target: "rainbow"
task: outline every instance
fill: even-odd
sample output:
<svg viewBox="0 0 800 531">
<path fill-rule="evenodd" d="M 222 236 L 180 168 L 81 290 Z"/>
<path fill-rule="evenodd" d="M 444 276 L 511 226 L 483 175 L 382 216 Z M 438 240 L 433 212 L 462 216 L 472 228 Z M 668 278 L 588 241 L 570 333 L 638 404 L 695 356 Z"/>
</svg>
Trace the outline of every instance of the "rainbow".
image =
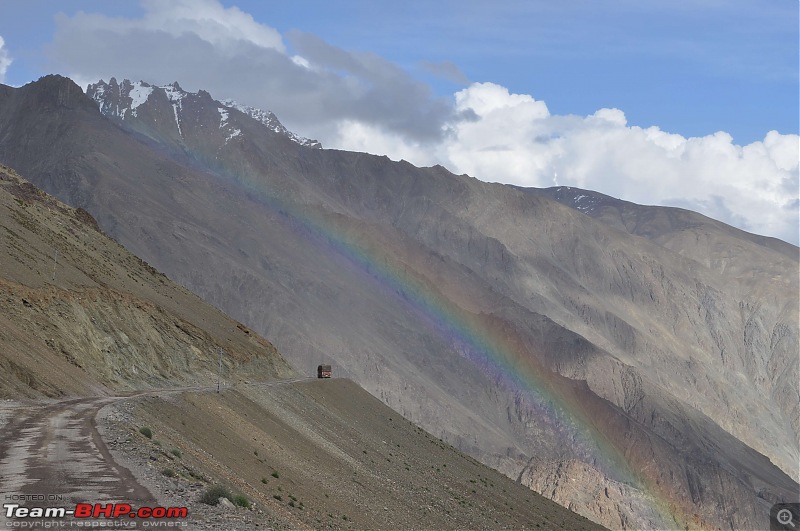
<svg viewBox="0 0 800 531">
<path fill-rule="evenodd" d="M 412 310 L 436 333 L 497 381 L 525 394 L 541 422 L 558 435 L 562 443 L 576 447 L 584 455 L 591 455 L 595 466 L 606 474 L 644 493 L 662 529 L 715 527 L 694 513 L 694 505 L 682 495 L 663 483 L 651 473 L 651 463 L 626 451 L 622 444 L 623 437 L 614 438 L 608 428 L 603 428 L 581 398 L 583 390 L 574 382 L 546 368 L 513 328 L 486 315 L 471 313 L 440 294 L 425 278 L 409 270 L 390 253 L 379 253 L 375 247 L 353 237 L 340 221 L 315 209 L 283 201 L 271 193 L 264 182 L 239 172 L 223 172 L 216 173 L 227 178 L 268 209 L 294 233 L 346 260 L 368 280 L 376 283 L 386 294 Z"/>
</svg>

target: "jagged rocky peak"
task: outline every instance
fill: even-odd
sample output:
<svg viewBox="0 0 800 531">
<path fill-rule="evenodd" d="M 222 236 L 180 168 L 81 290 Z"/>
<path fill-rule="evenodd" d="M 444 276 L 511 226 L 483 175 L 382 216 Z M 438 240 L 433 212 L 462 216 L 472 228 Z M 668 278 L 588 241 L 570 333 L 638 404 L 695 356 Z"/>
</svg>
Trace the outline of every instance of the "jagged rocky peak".
<svg viewBox="0 0 800 531">
<path fill-rule="evenodd" d="M 28 104 L 41 110 L 53 110 L 57 108 L 74 108 L 90 106 L 91 102 L 86 99 L 81 88 L 72 80 L 64 76 L 51 74 L 42 77 L 38 80 L 25 85 L 24 98 Z M 10 87 L 5 87 L 4 94 L 8 96 Z"/>
<path fill-rule="evenodd" d="M 86 94 L 98 103 L 101 113 L 124 119 L 137 116 L 137 109 L 146 102 L 153 91 L 153 87 L 144 81 L 132 82 L 126 79 L 119 83 L 113 76 L 107 83 L 102 80 L 95 84 L 88 85 Z"/>
<path fill-rule="evenodd" d="M 203 124 L 207 127 L 218 126 L 225 143 L 243 134 L 242 119 L 252 118 L 272 132 L 282 135 L 303 146 L 314 148 L 322 148 L 321 142 L 300 136 L 288 130 L 272 112 L 240 104 L 230 99 L 221 101 L 214 100 L 207 91 L 201 90 L 195 93 L 185 91 L 177 81 L 163 86 L 157 86 L 141 81 L 132 82 L 125 78 L 121 83 L 112 77 L 108 82 L 101 80 L 97 83 L 88 85 L 86 94 L 96 102 L 102 114 L 123 122 L 129 122 L 140 117 L 140 107 L 157 99 L 168 102 L 172 107 L 175 129 L 180 137 L 184 137 L 184 118 L 185 106 L 187 101 L 209 108 L 216 107 L 219 117 L 219 124 Z"/>
<path fill-rule="evenodd" d="M 281 123 L 273 112 L 243 105 L 231 99 L 227 99 L 220 102 L 228 109 L 235 109 L 245 114 L 258 121 L 271 130 L 276 133 L 284 135 L 296 142 L 307 147 L 320 148 L 322 147 L 321 143 L 315 140 L 302 137 L 290 131 Z"/>
</svg>

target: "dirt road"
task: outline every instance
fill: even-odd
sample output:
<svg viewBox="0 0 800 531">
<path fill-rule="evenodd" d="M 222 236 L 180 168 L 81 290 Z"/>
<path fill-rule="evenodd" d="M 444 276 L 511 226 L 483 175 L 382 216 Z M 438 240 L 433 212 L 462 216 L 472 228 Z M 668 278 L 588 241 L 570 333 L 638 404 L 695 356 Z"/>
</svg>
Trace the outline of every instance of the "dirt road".
<svg viewBox="0 0 800 531">
<path fill-rule="evenodd" d="M 76 503 L 99 503 L 122 502 L 137 506 L 155 505 L 155 497 L 136 481 L 131 472 L 114 461 L 96 429 L 95 416 L 101 407 L 123 397 L 113 398 L 81 398 L 48 405 L 14 408 L 0 435 L 0 494 L 4 504 L 15 503 L 25 507 L 64 507 L 72 509 Z M 8 519 L 5 506 L 0 518 L 5 526 Z"/>
<path fill-rule="evenodd" d="M 73 508 L 76 503 L 126 503 L 135 507 L 156 506 L 156 499 L 148 489 L 138 483 L 130 471 L 115 461 L 97 430 L 95 418 L 101 408 L 110 403 L 148 395 L 169 395 L 188 391 L 199 392 L 216 392 L 217 388 L 213 387 L 185 387 L 134 393 L 122 396 L 77 398 L 41 405 L 19 405 L 0 407 L 0 498 L 3 504 L 13 503 L 25 507 L 60 507 Z M 255 387 L 268 387 L 299 382 L 308 378 L 295 378 L 284 380 L 248 383 Z M 0 513 L 0 521 L 4 528 L 9 520 L 5 506 Z M 35 519 L 28 519 L 29 524 L 36 524 Z"/>
</svg>

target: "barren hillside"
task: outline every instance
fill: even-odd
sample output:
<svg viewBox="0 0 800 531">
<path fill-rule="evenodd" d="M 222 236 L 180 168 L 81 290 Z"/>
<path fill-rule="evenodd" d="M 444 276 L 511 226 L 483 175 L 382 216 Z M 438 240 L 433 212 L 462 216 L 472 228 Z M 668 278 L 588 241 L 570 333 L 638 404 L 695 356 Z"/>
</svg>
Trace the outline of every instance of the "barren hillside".
<svg viewBox="0 0 800 531">
<path fill-rule="evenodd" d="M 221 529 L 249 529 L 257 522 L 292 528 L 415 529 L 595 529 L 600 527 L 472 459 L 402 418 L 348 379 L 284 384 L 246 384 L 222 393 L 185 393 L 179 396 L 147 399 L 122 407 L 123 413 L 109 413 L 108 429 L 116 449 L 132 460 L 132 468 L 149 480 L 166 504 L 192 503 L 202 491 L 197 476 L 211 483 L 221 483 L 248 497 L 254 505 L 253 512 L 212 509 L 193 503 L 194 510 L 206 520 L 221 522 Z M 137 432 L 139 426 L 151 427 L 158 445 Z M 166 481 L 161 470 L 175 470 L 175 478 Z M 169 453 L 174 448 L 181 450 L 180 459 Z"/>
<path fill-rule="evenodd" d="M 0 494 L 35 497 L 21 504 L 29 507 L 41 495 L 64 496 L 58 504 L 123 502 L 136 505 L 189 506 L 190 529 L 248 530 L 258 526 L 289 528 L 543 528 L 594 529 L 600 527 L 473 460 L 397 415 L 350 380 L 311 382 L 293 372 L 270 343 L 166 278 L 105 235 L 87 212 L 69 207 L 36 188 L 6 167 L 0 169 L 0 398 Z M 249 499 L 250 509 L 205 505 L 198 500 L 205 491 L 218 483 Z M 222 360 L 222 393 L 217 393 L 218 362 Z M 52 522 L 43 520 L 24 522 L 43 529 Z M 156 435 L 148 439 L 139 429 L 146 426 Z M 3 512 L 0 523 L 18 525 Z"/>
<path fill-rule="evenodd" d="M 252 375 L 266 379 L 289 376 L 294 373 L 272 345 L 171 281 L 105 235 L 86 211 L 69 207 L 42 192 L 6 167 L 0 167 L 0 217 L 3 233 L 0 246 L 2 312 L 0 316 L 0 395 L 7 398 L 95 394 L 131 389 L 215 382 L 220 348 L 225 378 L 231 380 Z"/>
</svg>

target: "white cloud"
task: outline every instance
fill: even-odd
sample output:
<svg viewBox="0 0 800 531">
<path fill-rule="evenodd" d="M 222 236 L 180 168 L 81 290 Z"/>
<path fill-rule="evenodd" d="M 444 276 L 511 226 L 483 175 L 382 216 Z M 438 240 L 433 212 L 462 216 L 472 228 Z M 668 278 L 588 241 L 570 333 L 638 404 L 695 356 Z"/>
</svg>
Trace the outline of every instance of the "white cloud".
<svg viewBox="0 0 800 531">
<path fill-rule="evenodd" d="M 796 244 L 798 240 L 798 162 L 800 158 L 800 137 L 771 131 L 760 141 L 744 146 L 736 145 L 728 133 L 720 132 L 702 137 L 687 138 L 652 127 L 629 126 L 623 112 L 618 109 L 601 109 L 587 117 L 550 115 L 545 103 L 527 95 L 509 93 L 506 88 L 490 83 L 475 83 L 455 94 L 455 116 L 463 116 L 443 125 L 450 132 L 437 144 L 413 142 L 374 127 L 367 129 L 355 122 L 339 129 L 337 137 L 326 139 L 331 146 L 388 155 L 395 159 L 403 158 L 419 165 L 442 164 L 458 174 L 467 173 L 480 179 L 533 187 L 545 187 L 557 184 L 591 189 L 638 203 L 677 206 L 691 209 L 752 232 L 775 236 Z"/>
<path fill-rule="evenodd" d="M 235 7 L 225 8 L 215 0 L 175 0 L 168 2 L 157 0 L 147 0 L 143 2 L 146 12 L 143 22 L 145 28 L 168 32 L 174 35 L 190 32 L 216 46 L 226 48 L 233 42 L 243 40 L 262 48 L 270 48 L 285 52 L 283 40 L 279 32 L 272 28 L 257 22 L 248 14 Z"/>
<path fill-rule="evenodd" d="M 684 206 L 750 231 L 798 242 L 798 136 L 769 132 L 762 141 L 739 147 L 726 132 L 691 139 L 653 127 L 645 128 L 629 125 L 622 109 L 600 109 L 589 116 L 551 115 L 545 102 L 492 83 L 474 83 L 457 92 L 450 101 L 432 96 L 431 89 L 396 65 L 371 53 L 354 53 L 332 46 L 313 35 L 293 31 L 286 37 L 295 50 L 288 52 L 282 35 L 235 7 L 225 8 L 216 0 L 163 2 L 146 0 L 142 18 L 124 19 L 84 13 L 57 17 L 57 30 L 49 52 L 74 79 L 93 80 L 114 75 L 162 84 L 177 80 L 188 90 L 206 89 L 218 98 L 234 98 L 245 104 L 273 110 L 288 127 L 305 136 L 317 138 L 327 147 L 383 154 L 419 165 L 442 164 L 456 173 L 467 173 L 481 179 L 527 186 L 568 185 L 591 189 L 638 203 Z M 10 62 L 0 45 L 0 77 Z"/>
<path fill-rule="evenodd" d="M 424 147 L 418 142 L 409 141 L 401 135 L 387 131 L 379 127 L 352 120 L 341 120 L 331 135 L 325 138 L 336 144 L 337 148 L 352 151 L 389 155 L 393 160 L 405 160 L 410 161 L 419 166 L 423 166 L 436 164 L 439 160 L 434 149 L 429 149 L 436 146 L 429 145 Z"/>
<path fill-rule="evenodd" d="M 109 36 L 114 35 L 125 39 L 136 33 L 147 32 L 162 33 L 174 37 L 190 34 L 230 55 L 241 52 L 237 44 L 246 43 L 267 49 L 273 49 L 284 52 L 285 48 L 281 35 L 275 29 L 257 22 L 248 14 L 235 7 L 225 8 L 216 0 L 177 0 L 166 2 L 155 0 L 143 0 L 144 14 L 141 19 L 114 18 L 103 15 L 80 12 L 71 18 L 59 16 L 57 20 L 61 26 L 66 25 L 89 32 L 99 32 Z M 150 60 L 159 60 L 163 58 L 151 57 Z M 163 52 L 168 55 L 171 50 L 167 49 Z"/>
<path fill-rule="evenodd" d="M 12 61 L 11 57 L 5 45 L 4 39 L 0 35 L 0 83 L 5 83 L 5 74 Z"/>
</svg>

